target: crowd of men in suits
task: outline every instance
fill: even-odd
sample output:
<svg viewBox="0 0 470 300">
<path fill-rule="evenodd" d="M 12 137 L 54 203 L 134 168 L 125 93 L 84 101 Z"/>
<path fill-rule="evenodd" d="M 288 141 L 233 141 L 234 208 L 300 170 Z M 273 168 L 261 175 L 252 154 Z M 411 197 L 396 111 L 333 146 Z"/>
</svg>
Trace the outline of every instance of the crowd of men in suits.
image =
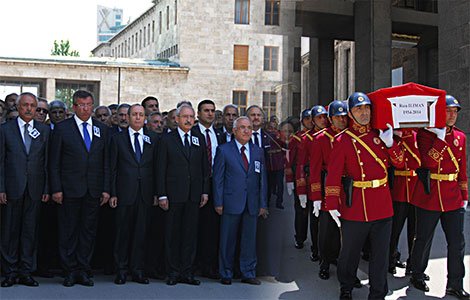
<svg viewBox="0 0 470 300">
<path fill-rule="evenodd" d="M 30 93 L 8 96 L 19 115 L 1 125 L 0 133 L 0 191 L 2 232 L 1 243 L 3 288 L 19 283 L 28 286 L 39 286 L 33 276 L 53 277 L 51 270 L 60 266 L 66 288 L 75 285 L 94 286 L 92 268 L 102 268 L 105 274 L 115 274 L 115 284 L 125 284 L 129 276 L 136 283 L 149 284 L 149 277 L 164 280 L 169 285 L 180 283 L 199 285 L 200 281 L 194 277 L 196 269 L 203 276 L 230 284 L 234 274 L 249 284 L 261 284 L 256 278 L 256 217 L 267 216 L 268 174 L 276 173 L 270 181 L 271 193 L 278 194 L 277 207 L 283 210 L 282 201 L 283 172 L 288 131 L 283 141 L 275 123 L 268 133 L 263 129 L 264 113 L 257 105 L 247 108 L 247 117 L 239 117 L 237 105 L 226 105 L 217 121 L 215 102 L 203 99 L 194 109 L 190 101 L 183 101 L 167 113 L 160 113 L 158 99 L 152 96 L 144 98 L 140 104 L 125 104 L 94 107 L 95 100 L 90 92 L 79 90 L 74 93 L 72 101 L 73 116 L 67 117 L 69 110 L 64 102 L 56 100 L 49 103 Z M 232 155 L 239 151 L 238 164 L 234 164 Z M 272 168 L 274 161 L 277 165 L 280 156 L 281 167 Z M 292 125 L 283 126 L 293 132 Z"/>
<path fill-rule="evenodd" d="M 295 121 L 278 124 L 274 118 L 266 122 L 263 110 L 255 105 L 248 107 L 245 116 L 240 117 L 237 106 L 225 105 L 217 122 L 215 102 L 207 99 L 200 101 L 195 109 L 189 101 L 183 101 L 167 113 L 160 113 L 158 99 L 149 95 L 139 104 L 125 104 L 93 107 L 93 94 L 78 90 L 73 96 L 73 116 L 67 119 L 67 105 L 57 100 L 48 104 L 30 93 L 22 93 L 14 100 L 19 116 L 3 124 L 0 131 L 0 161 L 1 243 L 3 288 L 18 283 L 35 287 L 39 283 L 31 276 L 36 269 L 41 276 L 49 276 L 55 254 L 59 259 L 66 288 L 75 284 L 93 286 L 92 271 L 94 260 L 108 274 L 115 273 L 115 284 L 125 284 L 129 276 L 137 283 L 149 284 L 148 278 L 165 279 L 168 286 L 180 283 L 200 285 L 194 270 L 230 286 L 234 277 L 240 276 L 243 283 L 260 285 L 256 275 L 257 256 L 256 241 L 258 217 L 267 217 L 270 195 L 276 195 L 275 208 L 283 209 L 284 175 L 288 194 L 294 194 L 295 220 L 295 247 L 302 250 L 310 227 L 312 261 L 320 261 L 319 278 L 330 279 L 330 265 L 336 265 L 341 299 L 352 299 L 352 290 L 362 286 L 356 275 L 362 251 L 369 261 L 370 299 L 382 299 L 388 294 L 387 273 L 396 274 L 396 267 L 405 268 L 414 287 L 428 292 L 426 269 L 435 228 L 440 220 L 448 243 L 448 276 L 446 294 L 469 300 L 469 295 L 463 290 L 465 241 L 463 231 L 464 212 L 468 201 L 468 187 L 466 173 L 466 135 L 455 126 L 460 105 L 454 97 L 446 96 L 446 128 L 399 129 L 375 130 L 370 125 L 372 103 L 365 93 L 354 93 L 345 101 L 332 101 L 327 108 L 319 105 L 301 112 L 300 121 L 303 127 L 294 134 Z M 408 260 L 406 264 L 400 261 L 397 242 L 406 221 L 408 225 Z"/>
</svg>

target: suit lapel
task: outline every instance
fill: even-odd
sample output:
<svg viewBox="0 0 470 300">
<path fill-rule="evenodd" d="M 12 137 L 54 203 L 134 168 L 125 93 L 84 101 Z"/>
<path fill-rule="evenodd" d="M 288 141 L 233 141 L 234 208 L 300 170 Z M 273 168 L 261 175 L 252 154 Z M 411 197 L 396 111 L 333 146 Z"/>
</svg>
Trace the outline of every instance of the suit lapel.
<svg viewBox="0 0 470 300">
<path fill-rule="evenodd" d="M 183 143 L 179 134 L 178 130 L 176 129 L 170 133 L 173 137 L 174 141 L 180 149 L 180 150 L 183 154 L 186 159 L 189 160 L 189 157 L 184 147 Z"/>
<path fill-rule="evenodd" d="M 138 164 L 140 163 L 136 161 L 138 160 L 136 158 L 135 152 L 132 146 L 132 142 L 129 133 L 129 129 L 127 129 L 117 134 L 121 134 L 124 135 L 123 139 L 125 144 L 128 149 L 130 154 L 133 158 L 137 165 Z"/>
<path fill-rule="evenodd" d="M 241 156 L 241 152 L 240 152 L 236 143 L 235 140 L 232 140 L 231 142 L 233 151 L 235 154 L 236 159 L 239 163 L 242 169 L 246 172 L 248 171 L 245 169 L 243 161 Z M 251 150 L 251 147 L 250 148 Z"/>
<path fill-rule="evenodd" d="M 19 143 L 20 143 L 20 146 L 23 151 L 25 155 L 27 155 L 26 150 L 22 137 L 18 123 L 18 121 L 16 118 L 15 121 L 11 122 L 13 126 L 14 126 L 17 133 L 16 135 Z"/>
<path fill-rule="evenodd" d="M 74 131 L 76 136 L 79 140 L 84 150 L 84 151 L 88 153 L 83 137 L 77 124 L 74 117 L 73 117 L 69 119 L 71 124 L 69 125 L 72 127 L 72 131 Z M 90 149 L 91 151 L 91 146 Z M 64 120 L 63 122 L 65 122 Z"/>
</svg>

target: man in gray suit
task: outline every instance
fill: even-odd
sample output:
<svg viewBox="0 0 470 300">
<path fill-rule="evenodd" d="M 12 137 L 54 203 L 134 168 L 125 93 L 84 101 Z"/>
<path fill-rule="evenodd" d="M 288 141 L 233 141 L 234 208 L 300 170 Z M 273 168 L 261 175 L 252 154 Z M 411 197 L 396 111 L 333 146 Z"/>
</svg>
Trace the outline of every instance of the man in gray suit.
<svg viewBox="0 0 470 300">
<path fill-rule="evenodd" d="M 19 117 L 2 125 L 0 129 L 0 202 L 2 206 L 1 215 L 1 253 L 4 273 L 6 278 L 1 283 L 1 287 L 9 287 L 18 282 L 18 283 L 29 286 L 38 286 L 38 282 L 32 278 L 31 273 L 36 269 L 36 245 L 37 217 L 41 201 L 45 202 L 49 201 L 48 188 L 47 157 L 49 134 L 50 130 L 48 126 L 33 120 L 38 103 L 36 96 L 30 93 L 22 93 L 17 99 L 16 104 L 19 113 Z"/>
</svg>

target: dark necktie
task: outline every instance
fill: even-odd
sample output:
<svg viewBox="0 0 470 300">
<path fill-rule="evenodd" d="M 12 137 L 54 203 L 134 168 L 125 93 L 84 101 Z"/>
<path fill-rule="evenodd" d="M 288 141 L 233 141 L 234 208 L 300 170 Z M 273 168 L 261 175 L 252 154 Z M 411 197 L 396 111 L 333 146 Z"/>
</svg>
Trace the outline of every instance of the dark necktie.
<svg viewBox="0 0 470 300">
<path fill-rule="evenodd" d="M 29 154 L 30 149 L 32 140 L 30 135 L 29 134 L 29 130 L 28 130 L 30 125 L 27 122 L 24 126 L 24 143 L 27 155 L 28 154 Z"/>
<path fill-rule="evenodd" d="M 189 155 L 190 151 L 189 135 L 188 133 L 185 133 L 184 138 L 184 145 L 186 153 Z"/>
<path fill-rule="evenodd" d="M 207 153 L 209 165 L 209 176 L 213 175 L 212 174 L 212 148 L 210 136 L 210 129 L 206 129 L 206 139 Z"/>
<path fill-rule="evenodd" d="M 83 128 L 83 132 L 84 140 L 87 151 L 90 151 L 91 141 L 91 139 L 89 133 L 87 129 L 87 125 L 89 125 L 85 122 L 83 123 L 82 124 Z"/>
<path fill-rule="evenodd" d="M 241 152 L 242 159 L 244 166 L 245 170 L 248 171 L 248 167 L 249 165 L 247 157 L 245 153 L 245 149 L 246 150 L 245 146 L 242 146 L 240 150 Z"/>
<path fill-rule="evenodd" d="M 138 137 L 139 137 L 139 133 L 137 132 L 135 132 L 134 135 L 134 140 L 135 154 L 137 162 L 139 162 L 141 161 L 142 153 L 141 148 Z"/>
<path fill-rule="evenodd" d="M 256 132 L 253 132 L 254 138 L 254 144 L 258 146 L 262 146 L 259 144 L 258 134 L 260 133 Z"/>
</svg>

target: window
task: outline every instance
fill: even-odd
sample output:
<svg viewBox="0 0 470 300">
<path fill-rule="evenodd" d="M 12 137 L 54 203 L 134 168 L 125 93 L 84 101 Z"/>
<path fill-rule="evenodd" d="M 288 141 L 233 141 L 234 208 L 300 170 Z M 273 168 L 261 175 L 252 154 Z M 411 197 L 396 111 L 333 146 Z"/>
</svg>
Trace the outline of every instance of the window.
<svg viewBox="0 0 470 300">
<path fill-rule="evenodd" d="M 246 115 L 245 114 L 247 106 L 247 96 L 248 92 L 246 91 L 233 91 L 233 96 L 232 103 L 235 105 L 237 105 L 239 112 L 240 116 Z"/>
<path fill-rule="evenodd" d="M 301 111 L 301 93 L 295 92 L 293 93 L 292 108 L 292 115 L 295 116 L 299 116 Z"/>
<path fill-rule="evenodd" d="M 234 54 L 233 69 L 236 70 L 248 70 L 249 52 L 249 46 L 245 45 L 234 45 Z"/>
<path fill-rule="evenodd" d="M 150 27 L 150 22 L 147 27 L 147 37 L 148 45 L 150 45 L 150 34 L 151 36 Z"/>
<path fill-rule="evenodd" d="M 138 32 L 136 32 L 135 37 L 135 50 L 137 54 L 138 48 L 138 39 L 139 35 Z"/>
<path fill-rule="evenodd" d="M 116 14 L 115 17 L 116 20 L 121 20 L 121 15 L 120 14 Z"/>
<path fill-rule="evenodd" d="M 235 24 L 249 24 L 249 14 L 250 0 L 235 0 Z"/>
<path fill-rule="evenodd" d="M 146 44 L 146 39 L 147 35 L 146 31 L 147 33 L 146 26 L 144 26 L 143 33 L 143 42 L 144 48 Z"/>
<path fill-rule="evenodd" d="M 300 72 L 301 70 L 301 47 L 295 47 L 294 50 L 294 62 L 293 71 L 296 72 Z"/>
<path fill-rule="evenodd" d="M 57 80 L 56 82 L 55 95 L 55 99 L 61 100 L 66 103 L 68 107 L 72 107 L 72 96 L 76 90 L 85 90 L 93 94 L 95 101 L 99 98 L 99 82 L 91 82 L 69 81 L 61 81 Z"/>
<path fill-rule="evenodd" d="M 167 16 L 166 23 L 167 30 L 169 30 L 170 19 L 170 15 L 169 6 L 167 6 L 166 11 Z"/>
<path fill-rule="evenodd" d="M 296 1 L 295 10 L 295 26 L 297 27 L 302 26 L 302 2 L 298 1 Z"/>
<path fill-rule="evenodd" d="M 268 120 L 269 120 L 271 116 L 275 116 L 276 114 L 276 108 L 277 96 L 276 92 L 263 92 L 263 109 L 265 113 Z"/>
<path fill-rule="evenodd" d="M 265 25 L 279 25 L 279 16 L 280 4 L 280 0 L 266 0 L 265 2 L 266 6 L 265 11 Z"/>
<path fill-rule="evenodd" d="M 139 32 L 139 50 L 143 49 L 142 48 L 142 29 L 140 29 Z"/>
<path fill-rule="evenodd" d="M 277 71 L 278 69 L 278 57 L 279 47 L 273 47 L 265 46 L 264 51 L 264 70 L 267 71 Z"/>
<path fill-rule="evenodd" d="M 152 24 L 152 42 L 156 41 L 155 40 L 155 22 L 153 19 Z"/>
<path fill-rule="evenodd" d="M 175 12 L 175 26 L 177 23 L 177 0 L 175 0 L 174 6 Z"/>
<path fill-rule="evenodd" d="M 159 15 L 159 34 L 163 33 L 162 32 L 162 13 L 160 10 Z"/>
</svg>

